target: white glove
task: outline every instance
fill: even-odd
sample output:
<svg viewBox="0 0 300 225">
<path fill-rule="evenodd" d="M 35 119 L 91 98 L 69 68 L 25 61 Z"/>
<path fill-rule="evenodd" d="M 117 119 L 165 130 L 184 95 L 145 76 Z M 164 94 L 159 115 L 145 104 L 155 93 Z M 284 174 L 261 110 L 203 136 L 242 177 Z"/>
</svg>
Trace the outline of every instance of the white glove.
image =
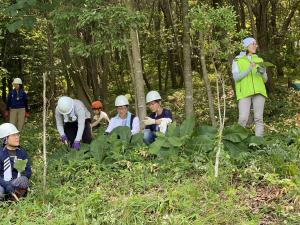
<svg viewBox="0 0 300 225">
<path fill-rule="evenodd" d="M 155 119 L 153 119 L 149 117 L 145 117 L 145 118 L 146 119 L 142 120 L 145 125 L 151 125 L 155 124 Z"/>
</svg>

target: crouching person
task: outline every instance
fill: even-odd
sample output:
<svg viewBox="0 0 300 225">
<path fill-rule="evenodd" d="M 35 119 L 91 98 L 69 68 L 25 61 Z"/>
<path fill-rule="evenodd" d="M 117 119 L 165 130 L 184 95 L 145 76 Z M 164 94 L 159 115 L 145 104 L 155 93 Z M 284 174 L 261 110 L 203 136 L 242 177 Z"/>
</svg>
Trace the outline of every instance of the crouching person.
<svg viewBox="0 0 300 225">
<path fill-rule="evenodd" d="M 109 123 L 109 120 L 110 122 L 108 115 L 103 111 L 103 105 L 101 101 L 97 100 L 97 101 L 92 102 L 92 107 L 94 115 L 93 120 L 91 125 L 92 129 L 94 128 L 98 128 L 100 126 L 100 122 L 103 120 Z"/>
<path fill-rule="evenodd" d="M 69 98 L 71 97 L 63 96 L 59 98 L 55 112 L 56 123 L 57 129 L 60 135 L 60 138 L 63 143 L 68 142 L 73 149 L 80 150 L 80 143 L 82 139 L 83 144 L 84 143 L 90 144 L 92 140 L 91 123 L 91 114 L 85 106 L 80 100 Z"/>
<path fill-rule="evenodd" d="M 20 141 L 19 132 L 13 124 L 9 123 L 5 123 L 0 126 L 0 137 L 3 142 L 3 148 L 0 149 L 0 199 L 3 199 L 6 194 L 8 195 L 20 197 L 27 193 L 28 188 L 29 184 L 29 179 L 31 175 L 31 169 L 29 161 L 26 152 L 19 147 Z M 14 166 L 17 160 L 27 160 L 26 166 L 24 171 L 18 172 Z"/>
<path fill-rule="evenodd" d="M 112 130 L 117 127 L 122 126 L 128 126 L 131 130 L 131 134 L 133 135 L 139 132 L 140 131 L 140 127 L 139 118 L 133 114 L 129 112 L 129 102 L 127 98 L 123 95 L 119 95 L 115 100 L 115 106 L 117 111 L 117 115 L 111 119 L 107 128 L 105 132 L 110 134 Z"/>
<path fill-rule="evenodd" d="M 172 122 L 172 114 L 170 110 L 166 109 L 161 106 L 161 98 L 160 94 L 156 91 L 150 91 L 146 96 L 146 102 L 148 106 L 152 113 L 147 117 L 143 120 L 143 122 L 146 126 L 144 132 L 144 142 L 148 145 L 154 142 L 156 137 L 154 132 L 161 132 L 165 134 L 167 132 L 167 128 L 168 124 Z"/>
</svg>

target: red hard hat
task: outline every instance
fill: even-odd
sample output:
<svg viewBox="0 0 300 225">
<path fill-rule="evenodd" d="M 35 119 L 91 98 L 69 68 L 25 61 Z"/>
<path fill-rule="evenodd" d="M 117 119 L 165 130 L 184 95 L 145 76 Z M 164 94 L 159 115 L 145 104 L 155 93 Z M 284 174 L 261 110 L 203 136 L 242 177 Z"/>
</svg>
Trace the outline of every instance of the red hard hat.
<svg viewBox="0 0 300 225">
<path fill-rule="evenodd" d="M 102 109 L 103 105 L 101 101 L 97 100 L 97 101 L 92 102 L 92 109 Z"/>
</svg>

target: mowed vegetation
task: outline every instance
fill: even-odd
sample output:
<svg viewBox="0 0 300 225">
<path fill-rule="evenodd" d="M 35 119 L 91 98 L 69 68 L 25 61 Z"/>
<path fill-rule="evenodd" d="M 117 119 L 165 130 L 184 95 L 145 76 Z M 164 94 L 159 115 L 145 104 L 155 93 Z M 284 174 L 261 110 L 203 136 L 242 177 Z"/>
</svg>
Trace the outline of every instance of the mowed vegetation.
<svg viewBox="0 0 300 225">
<path fill-rule="evenodd" d="M 47 148 L 49 152 L 48 184 L 46 193 L 43 192 L 42 181 L 43 162 L 42 157 L 42 143 L 40 117 L 36 115 L 26 124 L 26 128 L 22 134 L 22 146 L 29 151 L 33 167 L 33 177 L 30 194 L 19 203 L 1 202 L 1 224 L 298 224 L 300 217 L 300 191 L 299 187 L 300 139 L 299 118 L 296 113 L 299 108 L 299 92 L 285 89 L 274 99 L 280 105 L 283 100 L 290 107 L 286 110 L 268 104 L 267 109 L 271 116 L 267 117 L 267 133 L 264 140 L 255 138 L 252 132 L 229 122 L 225 130 L 223 140 L 224 148 L 222 152 L 218 177 L 214 178 L 215 142 L 215 131 L 213 127 L 206 126 L 204 121 L 187 120 L 176 125 L 180 132 L 163 138 L 164 143 L 162 147 L 143 145 L 138 135 L 129 143 L 127 130 L 119 129 L 118 133 L 120 140 L 114 134 L 107 138 L 103 136 L 103 128 L 99 129 L 91 146 L 84 145 L 79 152 L 69 152 L 66 146 L 58 144 L 58 136 L 53 126 L 49 126 Z M 206 109 L 203 104 L 199 111 Z M 229 107 L 228 111 L 235 110 Z"/>
<path fill-rule="evenodd" d="M 55 0 L 51 1 L 21 0 L 0 0 L 0 7 L 0 114 L 5 115 L 7 94 L 15 77 L 21 78 L 29 98 L 30 116 L 21 135 L 21 146 L 28 152 L 33 170 L 29 194 L 19 202 L 0 202 L 0 225 L 37 225 L 160 224 L 250 225 L 263 224 L 300 224 L 300 91 L 293 89 L 300 78 L 300 47 L 299 0 L 257 0 L 249 1 L 209 0 L 202 1 L 190 0 Z M 53 116 L 58 98 L 63 95 L 79 99 L 90 109 L 91 101 L 101 99 L 110 118 L 116 114 L 114 102 L 117 95 L 126 95 L 129 99 L 131 112 L 143 119 L 147 110 L 144 97 L 149 90 L 157 90 L 162 96 L 162 105 L 172 110 L 174 122 L 170 125 L 166 136 L 158 135 L 157 141 L 148 147 L 142 143 L 142 133 L 130 137 L 129 131 L 125 127 L 115 130 L 111 136 L 104 136 L 105 125 L 94 131 L 94 139 L 91 145 L 82 144 L 80 151 L 72 151 L 66 146 L 60 143 Z M 258 44 L 258 54 L 268 65 L 268 96 L 264 112 L 265 138 L 254 137 L 253 123 L 246 129 L 236 124 L 238 115 L 231 68 L 232 59 L 242 50 L 241 40 L 249 36 L 254 37 Z M 43 149 L 43 122 L 42 113 L 44 100 L 47 110 L 46 149 Z M 221 151 L 217 178 L 215 174 L 215 163 L 218 146 Z M 43 151 L 47 152 L 47 175 L 43 176 L 45 162 Z M 224 132 L 219 133 L 223 118 L 225 123 Z M 222 116 L 225 108 L 225 117 L 220 118 L 218 108 Z M 41 95 L 44 89 L 46 93 L 46 99 Z M 46 191 L 42 184 L 46 178 Z M 46 78 L 46 88 L 42 79 Z"/>
</svg>

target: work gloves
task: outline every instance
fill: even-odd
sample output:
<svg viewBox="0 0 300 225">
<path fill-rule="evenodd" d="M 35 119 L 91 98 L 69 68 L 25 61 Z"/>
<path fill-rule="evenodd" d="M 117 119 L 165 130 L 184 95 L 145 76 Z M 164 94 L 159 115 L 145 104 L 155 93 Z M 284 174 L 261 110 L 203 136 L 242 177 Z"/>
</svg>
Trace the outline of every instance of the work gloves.
<svg viewBox="0 0 300 225">
<path fill-rule="evenodd" d="M 257 72 L 261 74 L 265 74 L 266 72 L 266 68 L 264 67 L 258 67 L 257 70 Z"/>
<path fill-rule="evenodd" d="M 66 135 L 62 135 L 60 138 L 61 142 L 64 143 L 68 142 L 68 139 Z"/>
<path fill-rule="evenodd" d="M 146 119 L 142 120 L 145 125 L 151 125 L 155 124 L 155 119 L 153 119 L 149 117 L 145 117 L 145 118 Z"/>
<path fill-rule="evenodd" d="M 77 150 L 81 149 L 80 148 L 80 141 L 74 141 L 73 146 L 72 144 L 72 148 L 76 149 Z"/>
</svg>

